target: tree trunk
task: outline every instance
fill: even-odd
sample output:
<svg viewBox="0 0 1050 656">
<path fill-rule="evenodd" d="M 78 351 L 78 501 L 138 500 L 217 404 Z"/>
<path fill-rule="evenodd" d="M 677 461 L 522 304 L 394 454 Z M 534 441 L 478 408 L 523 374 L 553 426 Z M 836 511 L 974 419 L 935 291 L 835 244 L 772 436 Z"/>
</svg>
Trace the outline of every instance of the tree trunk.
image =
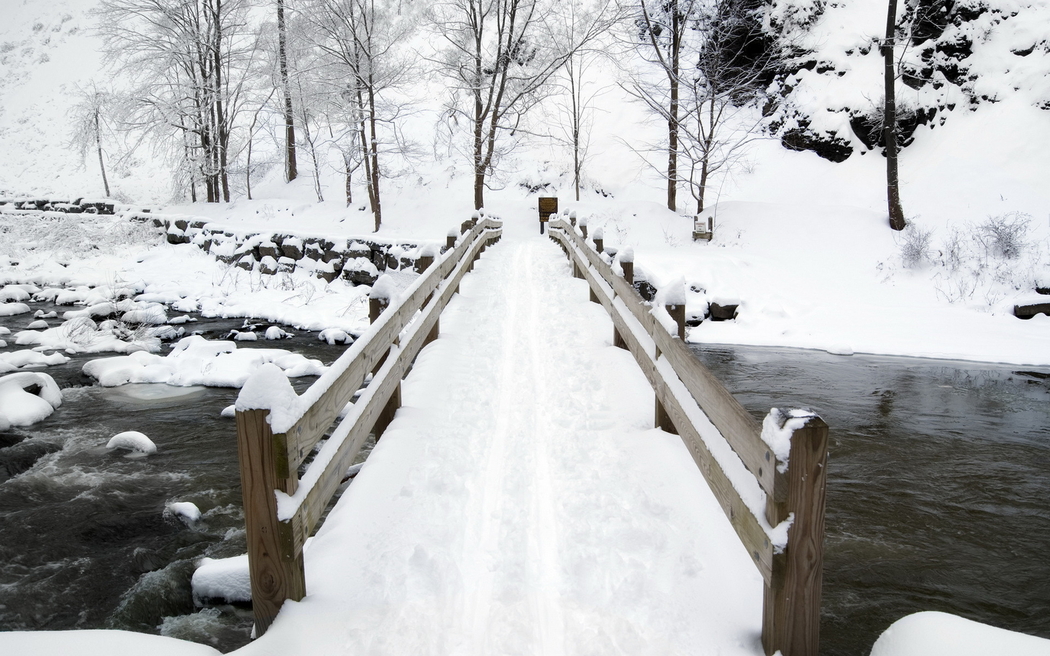
<svg viewBox="0 0 1050 656">
<path fill-rule="evenodd" d="M 669 77 L 670 91 L 670 100 L 668 110 L 668 169 L 667 206 L 669 210 L 676 211 L 677 184 L 678 178 L 678 154 L 679 142 L 678 138 L 679 122 L 679 90 L 680 56 L 682 31 L 684 27 L 679 13 L 677 0 L 674 0 L 671 7 L 672 14 L 671 47 L 671 69 Z"/>
<path fill-rule="evenodd" d="M 294 117 L 292 101 L 290 90 L 288 66 L 287 61 L 286 26 L 284 12 L 284 0 L 277 0 L 277 13 L 279 44 L 279 62 L 284 98 L 284 110 L 286 147 L 285 151 L 286 159 L 286 181 L 290 182 L 297 178 L 297 164 L 295 142 Z"/>
<path fill-rule="evenodd" d="M 884 132 L 887 166 L 887 197 L 890 228 L 897 230 L 904 230 L 906 223 L 901 205 L 899 192 L 898 149 L 896 137 L 895 80 L 896 73 L 894 60 L 895 40 L 895 23 L 897 0 L 889 0 L 886 33 L 883 45 L 885 89 Z"/>
<path fill-rule="evenodd" d="M 103 154 L 101 145 L 100 126 L 99 110 L 96 106 L 94 113 L 94 125 L 97 151 L 101 174 L 104 185 L 105 194 L 108 199 L 111 194 L 104 166 Z"/>
</svg>

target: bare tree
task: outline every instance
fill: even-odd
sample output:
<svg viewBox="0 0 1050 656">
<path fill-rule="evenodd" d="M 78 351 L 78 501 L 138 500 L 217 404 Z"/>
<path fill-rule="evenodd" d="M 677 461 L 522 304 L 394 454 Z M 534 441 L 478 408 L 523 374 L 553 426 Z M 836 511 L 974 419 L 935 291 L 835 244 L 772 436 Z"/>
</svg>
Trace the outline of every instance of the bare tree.
<svg viewBox="0 0 1050 656">
<path fill-rule="evenodd" d="M 111 192 L 106 172 L 102 141 L 103 131 L 107 129 L 106 120 L 104 116 L 111 101 L 111 95 L 92 85 L 88 90 L 81 90 L 81 99 L 71 109 L 71 117 L 72 133 L 70 145 L 79 152 L 82 158 L 92 149 L 96 152 L 106 198 L 110 196 Z"/>
<path fill-rule="evenodd" d="M 895 83 L 897 70 L 894 53 L 895 47 L 897 0 L 888 0 L 887 19 L 885 37 L 881 49 L 884 60 L 884 80 L 885 92 L 883 126 L 887 165 L 887 198 L 890 227 L 894 230 L 904 230 L 906 223 L 901 204 L 899 191 L 898 148 L 896 132 L 897 122 Z"/>
<path fill-rule="evenodd" d="M 645 4 L 649 0 L 639 0 L 641 6 L 636 23 L 643 38 L 642 51 L 645 59 L 658 65 L 666 84 L 657 84 L 643 76 L 636 77 L 624 88 L 668 124 L 667 154 L 668 209 L 677 209 L 677 186 L 687 184 L 699 212 L 703 211 L 711 178 L 740 160 L 748 146 L 761 136 L 761 116 L 756 107 L 779 64 L 779 48 L 763 29 L 761 2 L 753 0 L 673 0 L 659 8 L 662 13 L 654 15 Z"/>
<path fill-rule="evenodd" d="M 250 0 L 103 0 L 99 6 L 100 30 L 106 41 L 111 59 L 135 84 L 124 119 L 126 126 L 152 132 L 168 142 L 172 151 L 180 153 L 180 159 L 194 170 L 189 172 L 192 198 L 196 199 L 196 180 L 203 180 L 208 202 L 230 199 L 229 168 L 232 136 L 237 115 L 244 100 L 245 85 L 256 51 L 256 35 L 246 24 Z"/>
<path fill-rule="evenodd" d="M 474 204 L 477 209 L 483 207 L 486 181 L 500 158 L 514 146 L 503 142 L 505 138 L 519 133 L 524 115 L 541 100 L 548 83 L 574 53 L 597 36 L 607 25 L 597 20 L 568 36 L 560 28 L 564 5 L 550 0 L 443 0 L 432 7 L 432 18 L 445 46 L 443 54 L 435 59 L 442 73 L 449 78 L 452 95 L 448 110 L 453 125 L 463 120 L 470 131 L 470 156 L 474 178 Z"/>
<path fill-rule="evenodd" d="M 351 175 L 360 166 L 364 167 L 368 195 L 376 232 L 381 228 L 382 220 L 380 153 L 383 149 L 382 125 L 395 123 L 401 115 L 403 106 L 384 101 L 384 96 L 403 82 L 412 69 L 401 47 L 413 23 L 410 16 L 400 13 L 400 4 L 396 7 L 383 0 L 314 0 L 310 18 L 315 35 L 314 41 L 322 56 L 321 74 L 336 106 L 331 114 L 345 116 L 355 133 L 350 139 L 360 150 L 360 157 L 350 154 L 345 144 L 340 146 L 343 157 L 347 188 L 347 203 L 352 200 Z M 345 130 L 340 130 L 344 137 L 349 133 Z M 330 129 L 333 139 L 336 132 Z"/>
<path fill-rule="evenodd" d="M 632 82 L 632 93 L 643 100 L 666 119 L 668 136 L 667 151 L 667 208 L 673 211 L 677 209 L 677 189 L 679 181 L 678 163 L 679 147 L 681 71 L 683 47 L 690 35 L 690 24 L 699 10 L 700 0 L 638 0 L 635 22 L 641 46 L 639 50 L 645 60 L 658 66 L 666 82 L 666 90 L 645 80 L 637 79 Z"/>
<path fill-rule="evenodd" d="M 559 122 L 565 137 L 553 137 L 557 140 L 568 144 L 572 151 L 572 164 L 575 199 L 580 201 L 581 174 L 589 153 L 589 131 L 593 124 L 593 115 L 598 109 L 596 101 L 606 88 L 594 88 L 594 83 L 589 77 L 589 73 L 608 49 L 608 43 L 601 47 L 596 40 L 589 45 L 581 46 L 566 59 L 564 67 L 555 80 L 567 93 L 560 95 L 563 100 L 567 95 L 567 101 L 559 103 L 568 120 Z M 565 27 L 570 43 L 576 40 L 576 35 L 581 29 L 586 30 L 597 20 L 610 26 L 623 16 L 611 2 L 603 2 L 587 11 L 576 3 L 569 3 L 566 8 Z"/>
</svg>

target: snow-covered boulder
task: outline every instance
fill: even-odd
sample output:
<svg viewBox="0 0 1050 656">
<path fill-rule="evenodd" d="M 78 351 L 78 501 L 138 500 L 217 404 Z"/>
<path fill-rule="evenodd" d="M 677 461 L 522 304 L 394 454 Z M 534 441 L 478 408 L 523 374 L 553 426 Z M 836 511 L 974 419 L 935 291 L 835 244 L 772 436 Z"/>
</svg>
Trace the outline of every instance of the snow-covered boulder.
<svg viewBox="0 0 1050 656">
<path fill-rule="evenodd" d="M 19 302 L 0 302 L 0 316 L 13 316 L 30 312 L 31 310 L 30 306 Z"/>
<path fill-rule="evenodd" d="M 906 616 L 896 621 L 877 639 L 869 656 L 986 656 L 997 654 L 1016 656 L 1050 656 L 1050 640 L 1014 632 L 980 623 L 943 612 L 926 611 Z"/>
<path fill-rule="evenodd" d="M 238 349 L 233 341 L 211 341 L 199 336 L 190 336 L 180 340 L 165 357 L 141 351 L 129 355 L 91 360 L 83 365 L 83 372 L 108 388 L 131 383 L 165 383 L 175 386 L 241 387 L 252 373 L 264 364 L 273 363 L 288 376 L 293 377 L 322 374 L 326 368 L 320 361 L 281 349 L 259 348 Z"/>
<path fill-rule="evenodd" d="M 121 449 L 131 451 L 131 455 L 140 457 L 157 452 L 157 447 L 145 434 L 135 431 L 126 431 L 113 436 L 108 442 L 106 448 L 112 450 Z"/>
<path fill-rule="evenodd" d="M 248 557 L 244 555 L 219 559 L 203 558 L 192 576 L 191 583 L 194 599 L 199 603 L 210 599 L 223 600 L 229 603 L 251 602 L 251 590 Z"/>
<path fill-rule="evenodd" d="M 36 372 L 19 372 L 0 377 L 0 430 L 7 430 L 14 426 L 28 426 L 43 420 L 52 414 L 62 403 L 62 395 L 60 389 L 51 376 Z"/>
</svg>

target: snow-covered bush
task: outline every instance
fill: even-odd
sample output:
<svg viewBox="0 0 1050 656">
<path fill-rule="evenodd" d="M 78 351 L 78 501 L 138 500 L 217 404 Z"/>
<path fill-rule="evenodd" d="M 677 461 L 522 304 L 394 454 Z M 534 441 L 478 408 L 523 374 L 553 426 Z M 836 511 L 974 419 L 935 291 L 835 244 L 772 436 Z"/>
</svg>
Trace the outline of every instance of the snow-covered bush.
<svg viewBox="0 0 1050 656">
<path fill-rule="evenodd" d="M 932 236 L 932 231 L 921 228 L 914 222 L 907 224 L 905 230 L 901 232 L 900 244 L 901 256 L 904 267 L 915 268 L 928 261 L 930 257 L 930 248 Z"/>
<path fill-rule="evenodd" d="M 1027 246 L 1026 239 L 1032 218 L 1028 214 L 1021 212 L 1010 212 L 990 218 L 984 223 L 978 226 L 974 236 L 977 241 L 982 244 L 989 254 L 1007 259 L 1017 259 Z"/>
</svg>

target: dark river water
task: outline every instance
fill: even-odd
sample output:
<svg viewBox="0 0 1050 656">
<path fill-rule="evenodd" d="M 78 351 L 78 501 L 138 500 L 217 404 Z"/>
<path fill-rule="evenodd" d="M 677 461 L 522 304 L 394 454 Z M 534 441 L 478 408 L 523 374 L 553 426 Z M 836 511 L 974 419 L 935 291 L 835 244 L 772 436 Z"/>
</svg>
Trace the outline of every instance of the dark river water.
<svg viewBox="0 0 1050 656">
<path fill-rule="evenodd" d="M 880 633 L 901 616 L 924 610 L 943 611 L 1004 628 L 1050 639 L 1050 399 L 1050 369 L 854 355 L 846 358 L 818 352 L 736 347 L 706 346 L 693 349 L 757 419 L 772 407 L 807 407 L 816 410 L 830 426 L 829 466 L 820 654 L 848 656 L 865 656 Z"/>
<path fill-rule="evenodd" d="M 234 419 L 221 417 L 221 410 L 235 401 L 238 390 L 229 388 L 176 388 L 163 385 L 133 385 L 103 389 L 79 372 L 85 361 L 113 354 L 74 355 L 71 362 L 38 370 L 52 376 L 63 390 L 63 405 L 44 422 L 0 433 L 0 630 L 56 630 L 80 628 L 115 628 L 168 635 L 203 642 L 227 652 L 248 642 L 252 621 L 250 609 L 231 606 L 195 608 L 189 581 L 200 557 L 230 557 L 246 552 Z M 238 348 L 282 348 L 330 363 L 346 348 L 320 343 L 315 333 L 293 331 L 299 333 L 292 339 L 238 343 Z M 144 433 L 157 445 L 157 452 L 144 458 L 126 458 L 128 451 L 109 451 L 104 447 L 113 435 L 130 429 Z M 184 326 L 213 340 L 242 325 L 242 319 L 201 320 Z M 165 511 L 166 503 L 190 500 L 202 511 L 202 520 L 189 524 Z M 32 314 L 0 318 L 13 334 L 34 319 Z M 291 379 L 301 393 L 315 378 Z M 34 309 L 65 311 L 72 308 L 33 303 Z M 12 333 L 3 352 L 16 350 Z"/>
</svg>

